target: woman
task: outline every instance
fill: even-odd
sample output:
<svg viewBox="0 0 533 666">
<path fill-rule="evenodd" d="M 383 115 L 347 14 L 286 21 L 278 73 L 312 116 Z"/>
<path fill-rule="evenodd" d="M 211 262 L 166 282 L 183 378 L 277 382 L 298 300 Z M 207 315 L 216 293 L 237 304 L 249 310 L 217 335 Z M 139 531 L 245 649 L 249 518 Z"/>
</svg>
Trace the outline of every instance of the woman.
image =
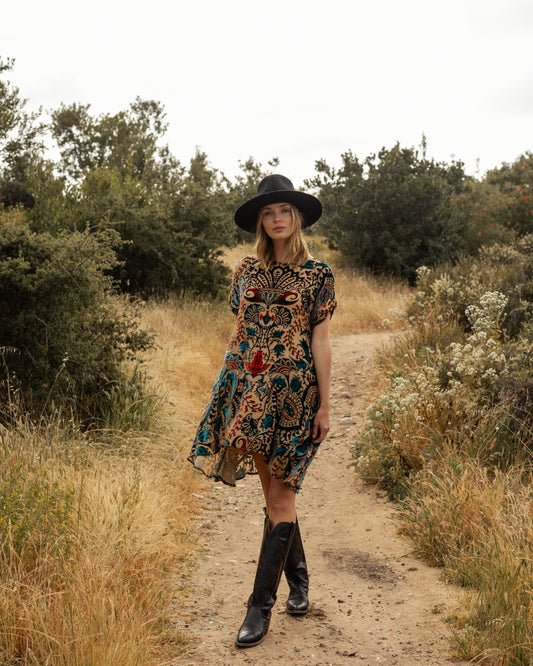
<svg viewBox="0 0 533 666">
<path fill-rule="evenodd" d="M 318 220 L 323 209 L 317 197 L 295 190 L 290 180 L 282 175 L 272 175 L 262 179 L 255 196 L 240 207 L 235 214 L 235 222 L 244 230 L 256 233 L 256 256 L 246 256 L 236 265 L 230 296 L 230 306 L 236 317 L 235 326 L 219 377 L 198 429 L 189 460 L 208 476 L 232 485 L 249 471 L 259 473 L 266 504 L 264 531 L 253 591 L 248 601 L 247 615 L 235 641 L 240 648 L 260 644 L 267 632 L 281 574 L 284 568 L 290 591 L 286 609 L 291 614 L 305 614 L 308 608 L 308 578 L 306 561 L 296 515 L 296 495 L 318 447 L 328 433 L 331 356 L 329 337 L 329 320 L 336 306 L 333 275 L 329 266 L 311 258 L 301 231 Z"/>
</svg>

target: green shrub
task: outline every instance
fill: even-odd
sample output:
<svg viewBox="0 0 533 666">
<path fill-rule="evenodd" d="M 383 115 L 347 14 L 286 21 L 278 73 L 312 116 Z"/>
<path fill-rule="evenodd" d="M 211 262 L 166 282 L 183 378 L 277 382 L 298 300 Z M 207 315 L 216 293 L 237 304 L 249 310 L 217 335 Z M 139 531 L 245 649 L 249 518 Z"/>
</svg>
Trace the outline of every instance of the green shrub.
<svg viewBox="0 0 533 666">
<path fill-rule="evenodd" d="M 6 469 L 0 469 L 0 545 L 5 554 L 12 549 L 29 565 L 46 551 L 60 551 L 64 554 L 68 552 L 70 545 L 69 531 L 73 517 L 73 492 L 70 488 L 48 478 L 43 470 L 29 469 L 21 464 L 12 465 L 8 464 Z"/>
<path fill-rule="evenodd" d="M 116 263 L 113 247 L 117 239 L 112 231 L 95 234 L 77 232 L 52 235 L 46 232 L 35 233 L 30 230 L 21 211 L 0 211 L 0 360 L 1 366 L 0 401 L 4 420 L 17 408 L 37 416 L 52 408 L 70 408 L 83 420 L 92 419 L 105 405 L 109 388 L 124 381 L 122 363 L 151 344 L 151 336 L 139 328 L 133 311 L 111 297 L 111 280 L 106 274 Z"/>
<path fill-rule="evenodd" d="M 414 363 L 407 353 L 407 360 L 391 379 L 391 386 L 369 412 L 368 423 L 355 447 L 358 469 L 364 479 L 372 476 L 395 497 L 402 488 L 397 481 L 421 470 L 428 465 L 445 440 L 464 452 L 480 446 L 475 437 L 477 430 L 500 400 L 501 381 L 509 375 L 508 357 L 498 334 L 499 326 L 507 301 L 506 297 L 497 292 L 489 292 L 481 297 L 478 305 L 471 305 L 465 310 L 472 332 L 466 337 L 449 343 L 443 348 L 436 347 L 422 359 L 417 356 Z"/>
<path fill-rule="evenodd" d="M 362 164 L 350 151 L 342 155 L 343 165 L 338 171 L 323 162 L 317 162 L 318 176 L 307 184 L 316 188 L 324 205 L 324 233 L 334 248 L 339 250 L 352 265 L 390 274 L 414 282 L 416 270 L 422 264 L 433 265 L 448 260 L 454 260 L 465 246 L 463 218 L 457 215 L 453 199 L 464 190 L 465 176 L 461 162 L 447 165 L 430 160 L 412 148 L 406 149 L 397 144 L 389 150 L 382 149 L 378 155 L 369 156 Z"/>
<path fill-rule="evenodd" d="M 503 317 L 497 324 L 510 337 L 516 336 L 533 312 L 533 236 L 529 235 L 510 244 L 496 244 L 481 248 L 476 258 L 463 256 L 455 265 L 444 264 L 434 269 L 420 267 L 417 272 L 417 292 L 409 313 L 413 325 L 421 326 L 438 321 L 459 321 L 468 331 L 470 326 L 466 312 L 467 308 L 478 301 L 485 292 L 500 292 L 508 299 Z"/>
<path fill-rule="evenodd" d="M 83 182 L 68 192 L 65 199 L 64 224 L 74 223 L 74 228 L 83 229 L 88 224 L 92 229 L 108 228 L 117 233 L 121 241 L 117 248 L 118 261 L 111 272 L 122 292 L 148 297 L 187 291 L 212 297 L 225 293 L 230 273 L 220 258 L 220 247 L 225 239 L 225 231 L 215 206 L 216 197 L 213 184 L 209 182 L 196 183 L 191 175 L 172 183 L 148 184 L 129 175 L 121 175 L 119 168 L 97 168 L 86 173 Z M 205 181 L 209 178 L 202 172 Z"/>
</svg>

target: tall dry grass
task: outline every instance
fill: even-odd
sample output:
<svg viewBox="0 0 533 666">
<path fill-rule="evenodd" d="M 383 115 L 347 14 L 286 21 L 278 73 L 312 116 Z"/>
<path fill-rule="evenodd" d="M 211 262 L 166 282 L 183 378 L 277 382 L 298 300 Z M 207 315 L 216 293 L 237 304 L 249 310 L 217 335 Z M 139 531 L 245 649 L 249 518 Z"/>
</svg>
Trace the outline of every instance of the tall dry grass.
<svg viewBox="0 0 533 666">
<path fill-rule="evenodd" d="M 424 470 L 417 479 L 411 497 L 404 502 L 401 513 L 401 531 L 411 539 L 419 555 L 436 565 L 443 566 L 448 579 L 465 586 L 468 590 L 461 606 L 451 618 L 453 630 L 452 644 L 458 657 L 487 664 L 516 665 L 530 664 L 533 641 L 533 553 L 532 472 L 519 465 L 506 471 L 489 471 L 473 459 L 459 459 L 455 451 L 442 452 L 433 469 Z"/>
<path fill-rule="evenodd" d="M 157 332 L 157 341 L 159 349 L 150 355 L 148 365 L 149 373 L 165 393 L 173 413 L 172 418 L 174 426 L 184 433 L 190 441 L 208 395 L 208 389 L 216 380 L 233 324 L 233 317 L 225 303 L 216 303 L 186 299 L 170 299 L 163 302 L 148 304 L 143 315 L 143 323 Z"/>
<path fill-rule="evenodd" d="M 15 523 L 29 526 L 15 541 L 5 529 L 0 554 L 0 663 L 123 666 L 158 663 L 162 657 L 178 653 L 188 643 L 176 624 L 175 599 L 181 588 L 192 556 L 194 508 L 190 495 L 198 486 L 198 481 L 177 457 L 173 438 L 166 425 L 153 434 L 121 435 L 119 450 L 109 449 L 109 439 L 99 442 L 71 431 L 63 423 L 38 432 L 22 423 L 19 428 L 2 432 L 0 454 L 2 473 L 2 510 L 11 514 Z M 11 510 L 7 502 L 15 499 L 5 492 L 16 474 L 49 478 L 41 494 L 27 493 L 26 502 Z M 49 495 L 59 490 L 69 490 L 70 510 L 61 512 L 66 525 L 60 526 Z M 126 445 L 130 444 L 137 455 L 130 455 Z"/>
</svg>

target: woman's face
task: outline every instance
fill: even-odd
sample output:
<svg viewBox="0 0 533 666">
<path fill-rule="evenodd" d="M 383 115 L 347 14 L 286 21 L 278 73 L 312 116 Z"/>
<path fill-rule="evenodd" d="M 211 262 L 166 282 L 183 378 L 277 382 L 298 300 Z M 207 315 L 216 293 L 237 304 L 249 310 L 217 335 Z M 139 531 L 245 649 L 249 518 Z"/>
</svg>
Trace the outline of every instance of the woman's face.
<svg viewBox="0 0 533 666">
<path fill-rule="evenodd" d="M 274 203 L 265 206 L 262 210 L 261 222 L 266 233 L 273 241 L 280 240 L 288 240 L 294 231 L 294 222 L 290 204 L 286 203 Z"/>
</svg>

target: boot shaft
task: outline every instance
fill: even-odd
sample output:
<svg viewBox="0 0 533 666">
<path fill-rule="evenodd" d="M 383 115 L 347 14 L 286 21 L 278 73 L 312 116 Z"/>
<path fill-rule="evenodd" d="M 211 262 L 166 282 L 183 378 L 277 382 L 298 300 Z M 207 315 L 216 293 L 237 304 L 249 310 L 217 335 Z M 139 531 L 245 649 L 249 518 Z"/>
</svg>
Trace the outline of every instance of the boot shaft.
<svg viewBox="0 0 533 666">
<path fill-rule="evenodd" d="M 274 604 L 280 580 L 292 542 L 295 530 L 295 523 L 282 522 L 277 525 L 266 534 L 263 542 L 259 558 L 254 585 L 252 603 L 269 610 Z"/>
</svg>

